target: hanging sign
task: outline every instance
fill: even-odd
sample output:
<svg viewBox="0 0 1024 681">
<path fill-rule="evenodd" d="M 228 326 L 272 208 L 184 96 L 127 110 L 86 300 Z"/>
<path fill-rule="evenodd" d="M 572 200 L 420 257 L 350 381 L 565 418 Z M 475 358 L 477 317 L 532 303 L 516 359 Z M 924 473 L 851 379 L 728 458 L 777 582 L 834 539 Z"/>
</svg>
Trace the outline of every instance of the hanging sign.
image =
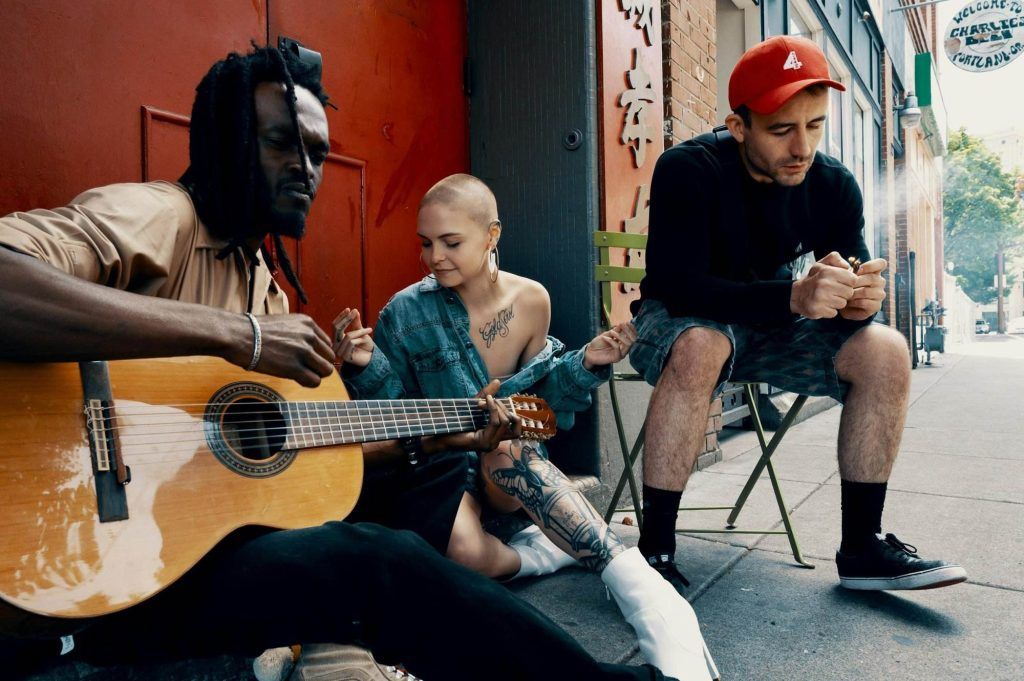
<svg viewBox="0 0 1024 681">
<path fill-rule="evenodd" d="M 974 72 L 983 72 L 999 69 L 1017 58 L 1024 50 L 1024 0 L 977 0 L 967 5 L 953 16 L 945 32 L 945 51 L 950 61 L 961 69 Z"/>
</svg>

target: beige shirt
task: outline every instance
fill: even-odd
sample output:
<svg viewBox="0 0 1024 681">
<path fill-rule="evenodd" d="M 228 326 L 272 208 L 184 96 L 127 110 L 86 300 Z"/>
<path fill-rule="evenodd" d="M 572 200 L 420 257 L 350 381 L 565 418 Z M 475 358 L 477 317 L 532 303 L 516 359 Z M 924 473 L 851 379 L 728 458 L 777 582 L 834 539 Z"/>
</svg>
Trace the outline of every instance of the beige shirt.
<svg viewBox="0 0 1024 681">
<path fill-rule="evenodd" d="M 81 279 L 140 294 L 200 304 L 235 312 L 246 312 L 249 284 L 249 268 L 239 251 L 219 261 L 216 256 L 227 243 L 214 238 L 199 220 L 189 194 L 178 184 L 161 181 L 147 183 L 115 184 L 86 191 L 62 208 L 13 213 L 0 218 L 0 243 L 22 253 L 33 256 Z M 275 314 L 288 312 L 288 301 L 259 254 L 255 275 L 252 311 L 256 314 Z"/>
</svg>

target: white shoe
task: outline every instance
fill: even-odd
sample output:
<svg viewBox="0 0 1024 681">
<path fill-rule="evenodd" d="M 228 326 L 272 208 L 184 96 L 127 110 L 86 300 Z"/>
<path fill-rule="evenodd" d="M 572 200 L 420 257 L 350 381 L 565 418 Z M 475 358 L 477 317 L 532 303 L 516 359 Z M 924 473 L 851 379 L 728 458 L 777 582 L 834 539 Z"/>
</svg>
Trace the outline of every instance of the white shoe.
<svg viewBox="0 0 1024 681">
<path fill-rule="evenodd" d="M 637 548 L 632 548 L 614 557 L 600 575 L 627 621 L 635 630 L 641 651 L 649 662 L 659 668 L 665 675 L 685 681 L 709 681 L 719 678 L 718 671 L 702 637 L 696 615 L 687 601 L 659 574 L 649 565 Z"/>
<path fill-rule="evenodd" d="M 253 661 L 253 673 L 258 681 L 284 681 L 290 675 L 295 664 L 293 650 L 288 647 L 281 647 L 266 650 Z"/>
<path fill-rule="evenodd" d="M 563 568 L 577 563 L 576 559 L 566 553 L 551 541 L 538 526 L 532 524 L 516 534 L 509 540 L 508 544 L 519 556 L 521 563 L 520 569 L 511 579 L 548 574 L 553 573 Z"/>
</svg>

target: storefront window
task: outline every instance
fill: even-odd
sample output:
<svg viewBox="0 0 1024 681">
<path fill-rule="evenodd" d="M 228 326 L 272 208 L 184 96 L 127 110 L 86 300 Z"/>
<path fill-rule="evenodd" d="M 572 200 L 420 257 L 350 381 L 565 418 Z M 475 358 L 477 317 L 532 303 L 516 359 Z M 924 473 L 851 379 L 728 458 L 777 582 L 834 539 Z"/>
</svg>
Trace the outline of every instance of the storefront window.
<svg viewBox="0 0 1024 681">
<path fill-rule="evenodd" d="M 795 11 L 791 5 L 789 16 L 789 27 L 788 31 L 789 35 L 799 36 L 809 39 L 814 40 L 815 36 L 807 22 L 803 19 L 801 15 Z"/>
<path fill-rule="evenodd" d="M 854 98 L 853 140 L 853 172 L 862 191 L 864 202 L 865 232 L 864 237 L 870 251 L 874 254 L 878 253 L 875 222 L 875 175 L 874 124 L 870 109 L 864 108 L 859 100 Z"/>
<path fill-rule="evenodd" d="M 852 170 L 862 190 L 865 186 L 864 143 L 864 133 L 865 113 L 859 102 L 855 102 L 853 131 Z"/>
<path fill-rule="evenodd" d="M 835 89 L 830 89 L 830 109 L 827 120 L 827 154 L 837 159 L 844 160 L 843 129 L 844 112 L 842 92 Z"/>
</svg>

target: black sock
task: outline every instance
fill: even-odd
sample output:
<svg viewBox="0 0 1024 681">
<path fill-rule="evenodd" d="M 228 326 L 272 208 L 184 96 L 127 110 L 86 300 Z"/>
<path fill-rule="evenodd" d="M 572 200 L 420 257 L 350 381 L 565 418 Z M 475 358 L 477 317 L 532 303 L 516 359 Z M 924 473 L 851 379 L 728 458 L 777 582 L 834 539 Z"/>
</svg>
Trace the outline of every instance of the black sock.
<svg viewBox="0 0 1024 681">
<path fill-rule="evenodd" d="M 842 540 L 840 551 L 845 554 L 859 552 L 876 534 L 881 532 L 881 519 L 888 483 L 869 483 L 841 480 L 842 532 Z"/>
<path fill-rule="evenodd" d="M 675 525 L 682 493 L 654 488 L 643 484 L 643 526 L 638 548 L 645 557 L 666 554 L 672 557 L 675 552 Z"/>
</svg>

